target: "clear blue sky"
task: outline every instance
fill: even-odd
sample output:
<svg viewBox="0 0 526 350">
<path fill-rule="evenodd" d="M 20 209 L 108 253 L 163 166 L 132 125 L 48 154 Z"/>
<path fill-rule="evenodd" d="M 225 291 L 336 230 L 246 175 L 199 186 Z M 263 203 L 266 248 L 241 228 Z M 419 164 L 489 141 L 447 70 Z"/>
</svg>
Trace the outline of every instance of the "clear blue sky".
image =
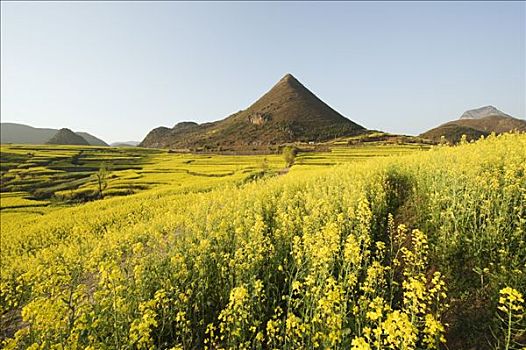
<svg viewBox="0 0 526 350">
<path fill-rule="evenodd" d="M 465 110 L 490 104 L 516 117 L 525 118 L 526 74 L 526 2 L 400 2 L 338 2 L 181 3 L 175 2 L 1 2 L 1 117 L 3 122 L 18 122 L 40 127 L 68 127 L 77 131 L 87 131 L 108 141 L 141 140 L 150 129 L 159 126 L 172 126 L 179 121 L 190 120 L 201 122 L 216 120 L 247 107 L 289 71 L 323 100 L 347 117 L 369 128 L 398 133 L 417 134 L 448 120 L 455 119 Z"/>
</svg>

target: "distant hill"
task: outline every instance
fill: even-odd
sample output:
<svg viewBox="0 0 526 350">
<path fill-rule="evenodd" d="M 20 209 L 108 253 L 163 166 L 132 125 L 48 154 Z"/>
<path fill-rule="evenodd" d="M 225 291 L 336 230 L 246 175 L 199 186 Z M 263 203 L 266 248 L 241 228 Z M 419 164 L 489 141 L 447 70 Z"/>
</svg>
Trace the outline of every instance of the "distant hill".
<svg viewBox="0 0 526 350">
<path fill-rule="evenodd" d="M 115 147 L 135 147 L 139 145 L 141 143 L 138 141 L 124 141 L 122 142 L 115 142 L 110 144 L 110 146 Z"/>
<path fill-rule="evenodd" d="M 439 127 L 429 130 L 419 136 L 425 139 L 431 140 L 435 142 L 440 142 L 443 135 L 447 142 L 454 144 L 459 142 L 464 134 L 465 136 L 466 134 L 467 140 L 476 140 L 483 136 L 488 136 L 490 133 L 472 128 L 459 125 L 452 122 L 452 124 L 447 123 L 439 126 Z"/>
<path fill-rule="evenodd" d="M 35 128 L 26 125 L 13 123 L 0 123 L 0 137 L 2 143 L 33 144 L 44 144 L 55 135 L 58 130 L 54 129 L 46 128 Z"/>
<path fill-rule="evenodd" d="M 487 106 L 476 109 L 467 111 L 463 113 L 460 119 L 448 122 L 421 134 L 420 137 L 438 142 L 440 141 L 442 136 L 450 143 L 456 143 L 460 141 L 462 135 L 466 135 L 468 140 L 475 140 L 482 136 L 486 136 L 494 132 L 497 134 L 513 130 L 526 131 L 526 120 L 518 119 L 510 116 L 504 113 L 492 106 Z"/>
<path fill-rule="evenodd" d="M 63 128 L 58 131 L 50 140 L 46 142 L 46 144 L 61 145 L 91 145 L 83 137 L 66 128 Z"/>
<path fill-rule="evenodd" d="M 76 132 L 76 134 L 80 136 L 86 140 L 89 144 L 89 145 L 96 146 L 109 146 L 106 142 L 88 133 L 84 132 Z"/>
<path fill-rule="evenodd" d="M 489 105 L 490 106 L 486 106 L 475 109 L 469 110 L 465 112 L 461 115 L 460 119 L 479 119 L 491 116 L 512 117 L 509 115 L 504 113 L 493 106 Z"/>
<path fill-rule="evenodd" d="M 225 119 L 209 123 L 199 124 L 192 122 L 184 122 L 176 124 L 173 128 L 161 127 L 152 130 L 139 146 L 161 148 L 165 147 L 178 148 L 205 147 L 214 148 L 218 147 L 274 145 L 291 142 L 302 141 L 323 141 L 339 137 L 356 135 L 367 131 L 363 127 L 346 118 L 323 102 L 291 75 L 287 74 L 269 91 L 248 108 L 231 115 Z"/>
<path fill-rule="evenodd" d="M 27 125 L 15 123 L 0 123 L 0 129 L 1 133 L 0 138 L 1 143 L 28 144 L 45 144 L 60 130 L 48 128 L 35 128 Z M 90 145 L 99 146 L 109 146 L 104 141 L 90 134 L 83 132 L 77 132 L 81 137 L 88 141 Z"/>
</svg>

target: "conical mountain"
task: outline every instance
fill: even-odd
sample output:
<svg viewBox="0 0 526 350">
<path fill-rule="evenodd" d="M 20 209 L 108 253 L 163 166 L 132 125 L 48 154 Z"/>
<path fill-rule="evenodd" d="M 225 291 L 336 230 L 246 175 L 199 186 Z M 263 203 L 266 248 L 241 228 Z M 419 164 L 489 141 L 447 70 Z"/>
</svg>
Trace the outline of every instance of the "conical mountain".
<svg viewBox="0 0 526 350">
<path fill-rule="evenodd" d="M 46 142 L 47 144 L 62 145 L 90 145 L 83 137 L 66 128 L 62 128 L 48 141 Z"/>
<path fill-rule="evenodd" d="M 290 142 L 323 141 L 338 137 L 358 134 L 365 131 L 363 127 L 346 118 L 323 102 L 290 74 L 287 74 L 270 90 L 249 107 L 222 120 L 211 123 L 199 124 L 186 122 L 177 124 L 173 129 L 163 127 L 152 130 L 140 145 L 146 147 L 161 147 L 184 148 L 189 147 L 248 146 L 274 145 Z"/>
</svg>

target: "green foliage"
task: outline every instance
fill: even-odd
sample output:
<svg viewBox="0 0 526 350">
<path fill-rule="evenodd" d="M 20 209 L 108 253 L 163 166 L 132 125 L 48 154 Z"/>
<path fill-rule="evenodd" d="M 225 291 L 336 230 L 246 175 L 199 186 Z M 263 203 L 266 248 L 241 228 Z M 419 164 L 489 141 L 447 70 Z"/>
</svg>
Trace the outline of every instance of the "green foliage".
<svg viewBox="0 0 526 350">
<path fill-rule="evenodd" d="M 283 148 L 282 153 L 284 159 L 286 164 L 286 167 L 290 167 L 293 165 L 298 151 L 297 148 L 296 148 L 292 146 L 287 146 Z"/>
<path fill-rule="evenodd" d="M 108 186 L 108 171 L 105 163 L 102 163 L 100 167 L 98 172 L 95 175 L 95 176 L 97 180 L 98 194 L 100 198 L 104 198 L 103 192 Z"/>
<path fill-rule="evenodd" d="M 261 163 L 261 170 L 264 174 L 265 173 L 269 171 L 269 163 L 267 158 L 266 157 L 264 158 L 263 159 Z"/>
</svg>

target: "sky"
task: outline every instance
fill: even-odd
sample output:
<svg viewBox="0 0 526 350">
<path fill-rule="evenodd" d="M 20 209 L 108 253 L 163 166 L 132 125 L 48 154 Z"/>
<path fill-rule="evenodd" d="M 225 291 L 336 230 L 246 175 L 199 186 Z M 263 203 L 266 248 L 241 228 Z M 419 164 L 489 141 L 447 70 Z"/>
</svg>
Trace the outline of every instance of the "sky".
<svg viewBox="0 0 526 350">
<path fill-rule="evenodd" d="M 370 129 L 414 135 L 458 117 L 466 110 L 490 104 L 515 117 L 526 118 L 526 2 L 150 2 L 13 2 L 1 1 L 1 122 L 18 122 L 37 127 L 67 128 L 92 133 L 108 142 L 142 140 L 150 129 L 160 126 L 172 126 L 181 121 L 204 122 L 218 120 L 247 107 L 267 91 L 286 73 L 291 73 L 320 98 L 346 117 Z"/>
</svg>

